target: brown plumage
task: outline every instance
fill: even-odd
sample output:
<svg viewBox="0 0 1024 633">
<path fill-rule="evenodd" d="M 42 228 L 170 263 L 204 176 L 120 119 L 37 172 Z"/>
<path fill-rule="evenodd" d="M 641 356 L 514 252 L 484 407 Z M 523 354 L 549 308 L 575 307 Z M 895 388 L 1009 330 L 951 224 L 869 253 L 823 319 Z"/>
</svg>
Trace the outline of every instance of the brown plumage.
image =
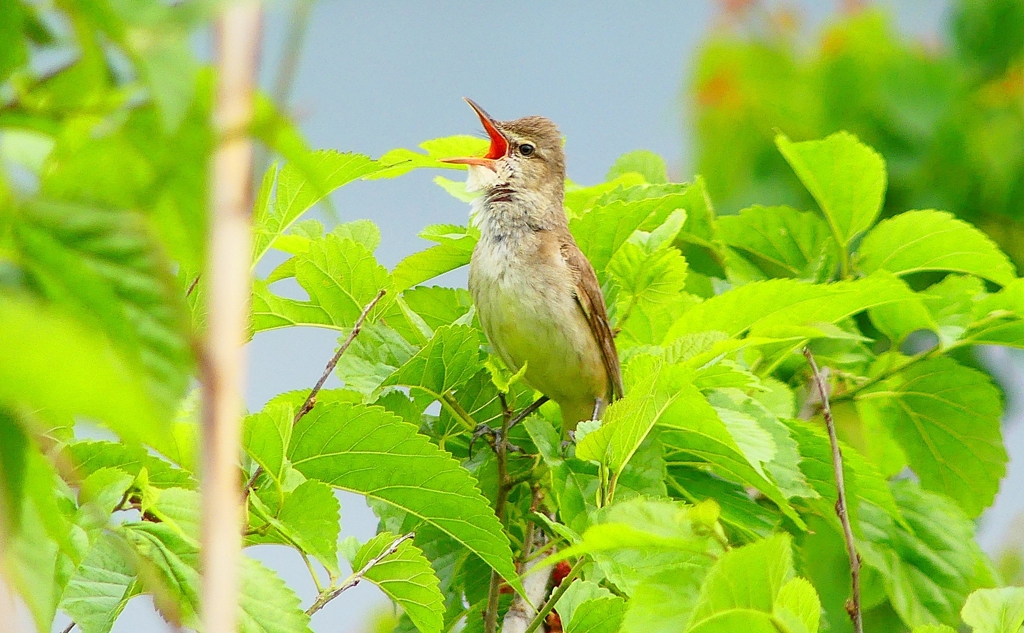
<svg viewBox="0 0 1024 633">
<path fill-rule="evenodd" d="M 623 392 L 619 361 L 604 301 L 595 271 L 570 234 L 564 207 L 565 160 L 560 132 L 550 120 L 536 115 L 502 123 L 492 119 L 471 101 L 492 141 L 486 157 L 447 159 L 451 162 L 470 165 L 469 187 L 484 191 L 474 205 L 474 221 L 482 233 L 471 260 L 469 285 L 480 320 L 493 349 L 514 371 L 527 364 L 525 380 L 560 405 L 565 428 L 573 430 L 578 422 L 600 413 L 610 400 L 621 397 Z"/>
</svg>

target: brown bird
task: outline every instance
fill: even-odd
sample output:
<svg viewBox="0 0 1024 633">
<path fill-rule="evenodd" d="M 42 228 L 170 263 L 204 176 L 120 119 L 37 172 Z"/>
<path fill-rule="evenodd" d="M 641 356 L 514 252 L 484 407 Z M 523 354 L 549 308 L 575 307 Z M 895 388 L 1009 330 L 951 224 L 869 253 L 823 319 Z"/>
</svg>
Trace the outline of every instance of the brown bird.
<svg viewBox="0 0 1024 633">
<path fill-rule="evenodd" d="M 535 115 L 505 122 L 496 121 L 471 100 L 465 99 L 477 113 L 491 141 L 486 156 L 451 158 L 442 162 L 469 165 L 468 188 L 483 192 L 474 202 L 473 221 L 482 234 L 471 257 L 469 286 L 481 323 L 492 348 L 514 372 L 526 364 L 525 382 L 559 405 L 565 430 L 573 430 L 580 421 L 599 417 L 606 405 L 623 394 L 619 361 L 602 294 L 595 271 L 570 234 L 564 205 L 565 159 L 560 131 L 550 120 Z"/>
</svg>

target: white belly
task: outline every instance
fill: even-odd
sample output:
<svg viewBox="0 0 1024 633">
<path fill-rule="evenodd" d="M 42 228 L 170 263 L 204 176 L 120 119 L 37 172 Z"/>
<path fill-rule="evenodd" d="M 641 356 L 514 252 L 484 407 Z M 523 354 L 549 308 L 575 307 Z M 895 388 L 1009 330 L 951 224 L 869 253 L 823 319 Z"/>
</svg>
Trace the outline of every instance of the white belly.
<svg viewBox="0 0 1024 633">
<path fill-rule="evenodd" d="M 525 382 L 561 405 L 593 406 L 595 398 L 606 398 L 607 381 L 600 351 L 574 294 L 574 286 L 568 269 L 559 255 L 556 260 L 525 264 L 522 256 L 484 238 L 474 251 L 470 274 L 470 287 L 482 326 L 493 349 L 514 372 L 527 363 Z"/>
</svg>

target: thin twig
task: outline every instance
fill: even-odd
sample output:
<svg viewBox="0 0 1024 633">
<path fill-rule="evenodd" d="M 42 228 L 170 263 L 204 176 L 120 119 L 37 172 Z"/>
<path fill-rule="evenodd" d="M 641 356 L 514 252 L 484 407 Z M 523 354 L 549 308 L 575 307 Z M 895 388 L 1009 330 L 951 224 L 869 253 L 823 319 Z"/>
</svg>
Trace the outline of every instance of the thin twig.
<svg viewBox="0 0 1024 633">
<path fill-rule="evenodd" d="M 350 575 L 344 582 L 336 588 L 329 587 L 327 591 L 321 592 L 312 606 L 306 610 L 306 614 L 311 616 L 345 591 L 358 585 L 372 567 L 378 564 L 384 559 L 395 553 L 401 544 L 415 537 L 415 532 L 410 532 L 396 539 L 381 553 L 369 561 L 359 570 Z"/>
<path fill-rule="evenodd" d="M 239 568 L 241 554 L 242 508 L 238 474 L 241 417 L 243 412 L 244 353 L 251 287 L 252 229 L 251 225 L 253 148 L 248 135 L 239 135 L 221 139 L 214 156 L 211 177 L 211 219 L 205 277 L 207 281 L 208 326 L 200 357 L 203 401 L 201 579 L 201 630 L 220 633 L 234 633 L 237 627 Z M 261 4 L 249 2 L 226 3 L 215 25 L 217 85 L 213 118 L 219 137 L 227 130 L 249 128 L 252 118 L 262 20 Z"/>
<path fill-rule="evenodd" d="M 860 600 L 860 558 L 856 551 L 852 530 L 848 515 L 842 456 L 830 407 L 827 387 L 813 356 L 809 348 L 804 348 L 803 353 L 810 365 L 815 383 L 821 399 L 822 412 L 828 432 L 832 451 L 832 459 L 837 488 L 836 512 L 842 524 L 847 551 L 850 561 L 852 584 L 852 599 L 847 605 L 847 610 L 853 622 L 855 633 L 863 633 L 863 627 Z"/>
<path fill-rule="evenodd" d="M 386 293 L 386 289 L 381 289 L 377 294 L 363 309 L 349 334 L 326 366 L 324 371 L 297 413 L 293 421 L 294 425 L 315 406 L 317 395 L 330 375 L 334 370 L 341 357 L 347 350 L 361 330 L 363 325 L 369 314 Z"/>
<path fill-rule="evenodd" d="M 513 427 L 535 412 L 545 403 L 550 399 L 546 396 L 541 396 L 530 405 L 517 415 L 510 421 L 509 428 Z"/>
<path fill-rule="evenodd" d="M 502 410 L 502 424 L 501 431 L 495 439 L 494 448 L 496 457 L 498 474 L 498 483 L 495 506 L 495 512 L 500 522 L 503 522 L 508 495 L 510 489 L 507 468 L 507 436 L 512 416 L 504 393 L 498 393 Z M 484 614 L 484 633 L 495 633 L 497 629 L 497 621 L 501 578 L 496 571 L 492 569 L 489 588 L 487 605 Z"/>
<path fill-rule="evenodd" d="M 70 632 L 76 625 L 75 621 L 71 621 L 62 631 L 62 633 L 70 633 Z"/>
<path fill-rule="evenodd" d="M 361 330 L 369 314 L 386 293 L 386 289 L 381 289 L 377 294 L 363 309 L 350 332 L 326 366 L 322 374 L 293 419 L 293 426 L 315 406 L 317 395 L 335 368 L 341 357 L 345 353 Z M 261 466 L 257 468 L 246 484 L 243 495 L 247 497 L 260 474 L 264 472 Z"/>
<path fill-rule="evenodd" d="M 185 296 L 187 298 L 194 292 L 198 285 L 201 275 L 197 274 L 195 278 L 190 285 L 186 291 Z"/>
</svg>

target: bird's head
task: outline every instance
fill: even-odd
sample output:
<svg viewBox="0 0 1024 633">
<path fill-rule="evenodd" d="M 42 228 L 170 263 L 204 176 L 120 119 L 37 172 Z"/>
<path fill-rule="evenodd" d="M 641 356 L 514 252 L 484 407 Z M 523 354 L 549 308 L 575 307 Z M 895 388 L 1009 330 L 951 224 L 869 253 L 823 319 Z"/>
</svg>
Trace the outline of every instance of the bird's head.
<svg viewBox="0 0 1024 633">
<path fill-rule="evenodd" d="M 484 157 L 462 157 L 442 159 L 445 163 L 469 165 L 469 181 L 470 189 L 491 190 L 498 188 L 507 188 L 513 191 L 527 191 L 560 197 L 564 189 L 565 168 L 561 134 L 556 126 L 549 119 L 538 116 L 530 116 L 510 121 L 498 121 L 489 116 L 481 107 L 468 98 L 466 100 L 478 115 L 490 140 L 490 148 Z"/>
</svg>

